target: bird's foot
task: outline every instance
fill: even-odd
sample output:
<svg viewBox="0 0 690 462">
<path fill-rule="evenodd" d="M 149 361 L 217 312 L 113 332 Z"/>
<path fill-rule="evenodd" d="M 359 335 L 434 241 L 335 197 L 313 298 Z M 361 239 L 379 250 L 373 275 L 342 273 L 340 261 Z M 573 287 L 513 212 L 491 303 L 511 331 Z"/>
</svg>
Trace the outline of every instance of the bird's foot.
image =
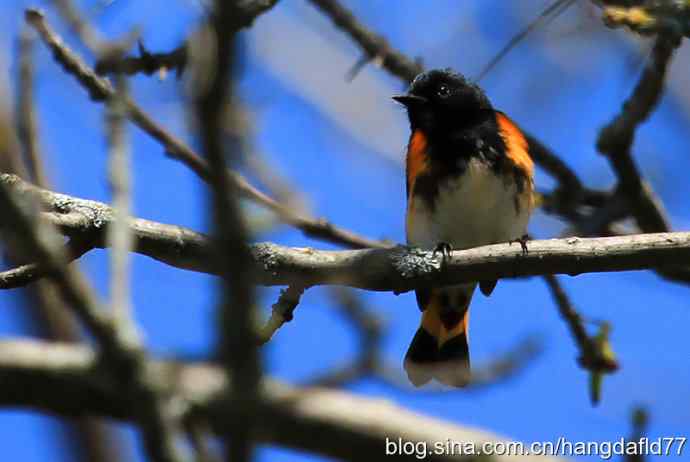
<svg viewBox="0 0 690 462">
<path fill-rule="evenodd" d="M 437 253 L 440 253 L 442 257 L 442 263 L 445 264 L 450 257 L 450 255 L 452 248 L 450 244 L 445 242 L 441 242 L 436 245 L 433 251 L 433 256 L 435 257 Z"/>
<path fill-rule="evenodd" d="M 524 256 L 528 254 L 528 250 L 527 243 L 530 239 L 529 234 L 525 234 L 520 237 L 516 239 L 509 241 L 509 244 L 515 243 L 519 243 L 521 246 L 521 248 Z"/>
</svg>

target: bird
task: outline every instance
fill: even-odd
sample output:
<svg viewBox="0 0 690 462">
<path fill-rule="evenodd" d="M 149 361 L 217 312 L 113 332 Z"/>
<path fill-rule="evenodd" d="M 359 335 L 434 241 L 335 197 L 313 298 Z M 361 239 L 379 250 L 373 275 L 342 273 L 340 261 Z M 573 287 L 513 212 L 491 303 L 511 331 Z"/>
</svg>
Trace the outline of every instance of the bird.
<svg viewBox="0 0 690 462">
<path fill-rule="evenodd" d="M 545 148 L 533 137 L 527 135 L 504 113 L 495 109 L 483 90 L 460 74 L 450 69 L 434 69 L 422 73 L 414 78 L 406 94 L 392 97 L 406 108 L 411 131 L 406 152 L 406 183 L 407 201 L 405 225 L 407 245 L 441 252 L 445 263 L 451 250 L 460 250 L 494 243 L 519 241 L 526 252 L 527 225 L 534 206 L 534 165 L 530 152 Z M 451 387 L 465 387 L 471 380 L 468 338 L 469 306 L 477 284 L 484 296 L 489 296 L 498 282 L 490 280 L 465 283 L 446 287 L 416 289 L 416 300 L 421 313 L 421 322 L 405 355 L 404 368 L 411 383 L 417 388 L 433 380 Z"/>
</svg>

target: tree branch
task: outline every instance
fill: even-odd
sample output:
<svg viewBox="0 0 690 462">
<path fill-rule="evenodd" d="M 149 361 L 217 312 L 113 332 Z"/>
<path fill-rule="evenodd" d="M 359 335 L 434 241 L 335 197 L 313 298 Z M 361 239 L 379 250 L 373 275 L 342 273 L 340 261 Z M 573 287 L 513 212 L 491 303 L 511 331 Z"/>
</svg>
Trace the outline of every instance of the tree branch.
<svg viewBox="0 0 690 462">
<path fill-rule="evenodd" d="M 298 389 L 267 378 L 262 385 L 264 399 L 257 416 L 260 441 L 313 452 L 342 460 L 357 461 L 384 458 L 387 439 L 426 443 L 430 449 L 436 441 L 466 442 L 505 441 L 502 437 L 472 428 L 462 427 L 411 412 L 383 400 L 359 397 L 347 393 L 317 388 Z M 33 341 L 7 341 L 0 341 L 0 406 L 26 407 L 67 416 L 96 415 L 122 420 L 131 420 L 136 412 L 136 404 L 102 373 L 97 356 L 85 347 Z M 204 418 L 215 433 L 222 435 L 228 430 L 227 417 L 220 404 L 230 393 L 223 369 L 205 364 L 186 364 L 160 361 L 152 363 L 152 372 L 160 378 L 163 394 L 179 396 L 182 402 L 190 406 L 191 414 Z M 427 461 L 511 461 L 510 457 L 480 457 L 430 454 Z M 520 460 L 552 462 L 563 459 L 531 456 Z M 396 456 L 396 460 L 418 461 L 416 455 Z"/>
<path fill-rule="evenodd" d="M 452 252 L 445 266 L 432 251 L 399 246 L 394 248 L 332 251 L 287 247 L 271 243 L 258 243 L 250 246 L 258 285 L 343 285 L 370 290 L 403 292 L 417 288 L 453 284 L 462 282 L 548 274 L 576 274 L 664 268 L 685 265 L 690 261 L 690 231 L 595 238 L 575 238 L 529 241 L 526 255 L 519 245 L 505 243 Z M 214 274 L 218 271 L 212 263 L 210 242 L 207 236 L 183 227 L 164 224 L 142 219 L 133 219 L 131 225 L 135 243 L 134 251 L 176 267 Z M 12 175 L 0 175 L 0 185 L 10 187 L 17 193 L 35 196 L 49 212 L 44 214 L 65 236 L 89 238 L 95 247 L 105 247 L 104 232 L 112 221 L 112 210 L 106 205 L 44 190 L 31 185 Z"/>
</svg>

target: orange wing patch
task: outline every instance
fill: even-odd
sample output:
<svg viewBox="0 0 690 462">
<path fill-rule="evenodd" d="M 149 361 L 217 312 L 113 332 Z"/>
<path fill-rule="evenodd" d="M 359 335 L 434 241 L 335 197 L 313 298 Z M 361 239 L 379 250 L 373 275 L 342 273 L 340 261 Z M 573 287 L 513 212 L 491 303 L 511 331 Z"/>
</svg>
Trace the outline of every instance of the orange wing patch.
<svg viewBox="0 0 690 462">
<path fill-rule="evenodd" d="M 533 175 L 534 165 L 528 151 L 528 144 L 521 130 L 504 114 L 496 112 L 496 120 L 499 127 L 499 131 L 506 145 L 506 156 L 531 179 Z"/>
<path fill-rule="evenodd" d="M 415 182 L 419 175 L 426 171 L 428 167 L 427 160 L 427 149 L 428 143 L 426 135 L 421 130 L 417 130 L 412 133 L 408 146 L 406 162 L 407 186 L 408 200 L 411 198 Z"/>
</svg>

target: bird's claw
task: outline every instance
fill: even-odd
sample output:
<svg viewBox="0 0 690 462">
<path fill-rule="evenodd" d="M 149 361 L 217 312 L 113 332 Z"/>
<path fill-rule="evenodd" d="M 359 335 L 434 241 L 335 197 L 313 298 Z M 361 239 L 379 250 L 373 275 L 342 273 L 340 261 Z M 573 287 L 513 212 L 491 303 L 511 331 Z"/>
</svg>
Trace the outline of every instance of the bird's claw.
<svg viewBox="0 0 690 462">
<path fill-rule="evenodd" d="M 519 243 L 521 246 L 521 248 L 524 256 L 528 254 L 528 250 L 527 243 L 530 239 L 529 234 L 525 234 L 520 237 L 516 239 L 509 241 L 509 244 L 515 243 Z"/>
<path fill-rule="evenodd" d="M 442 262 L 444 263 L 450 258 L 450 254 L 452 250 L 452 249 L 451 245 L 445 242 L 441 242 L 436 245 L 436 246 L 433 251 L 433 256 L 435 257 L 437 253 L 441 253 L 442 258 Z"/>
</svg>

